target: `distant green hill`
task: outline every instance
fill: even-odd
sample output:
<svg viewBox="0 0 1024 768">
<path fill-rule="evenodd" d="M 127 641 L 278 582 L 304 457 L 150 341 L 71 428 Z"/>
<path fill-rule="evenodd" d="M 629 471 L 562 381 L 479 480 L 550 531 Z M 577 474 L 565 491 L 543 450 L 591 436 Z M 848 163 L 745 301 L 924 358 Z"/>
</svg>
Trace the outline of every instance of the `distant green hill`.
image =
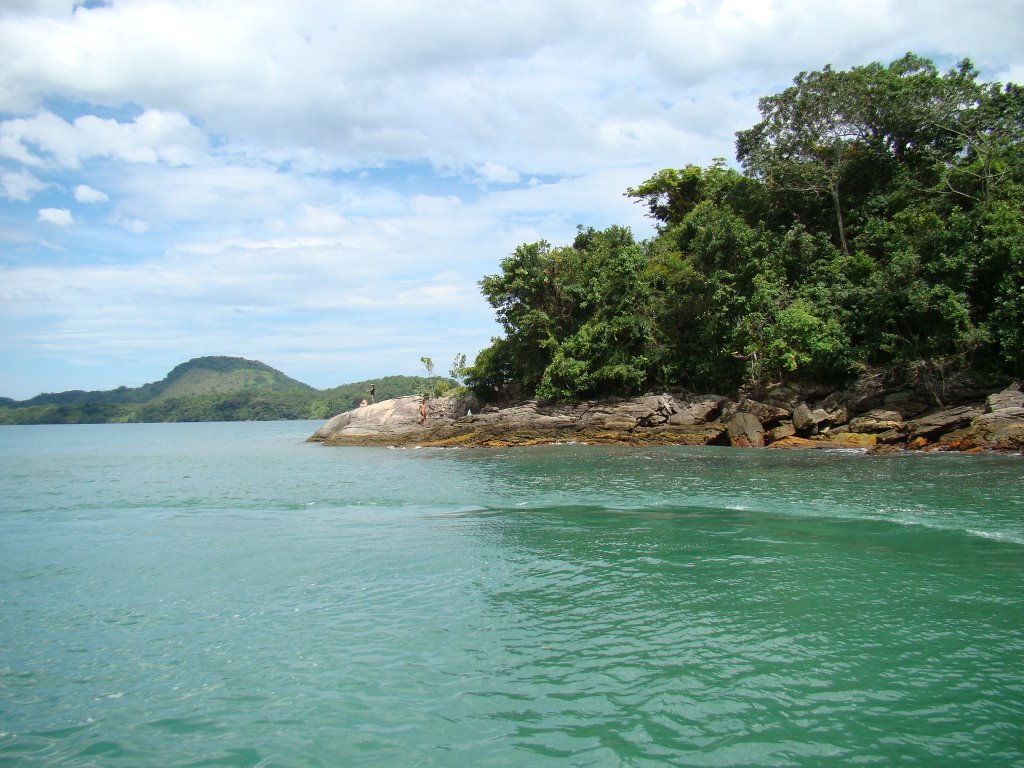
<svg viewBox="0 0 1024 768">
<path fill-rule="evenodd" d="M 315 391 L 312 387 L 289 377 L 264 363 L 237 357 L 209 356 L 192 359 L 177 366 L 161 381 L 145 384 L 137 388 L 121 387 L 115 390 L 97 391 L 74 391 L 42 394 L 21 402 L 15 402 L 12 407 L 28 407 L 42 405 L 76 405 L 89 403 L 140 404 L 169 398 L 232 393 L 243 391 L 281 391 L 296 390 Z"/>
<path fill-rule="evenodd" d="M 261 362 L 232 357 L 201 357 L 179 365 L 173 369 L 163 381 L 152 385 L 151 395 L 147 400 L 154 400 L 201 395 L 233 393 L 258 390 L 265 391 L 286 391 L 299 390 L 314 393 L 314 388 L 287 376 L 281 372 Z"/>
<path fill-rule="evenodd" d="M 392 376 L 320 390 L 296 380 L 261 362 L 236 357 L 213 356 L 194 359 L 177 366 L 162 380 L 134 388 L 123 387 L 104 391 L 73 391 L 43 394 L 21 402 L 0 397 L 0 424 L 39 424 L 74 423 L 210 421 L 304 419 L 324 419 L 357 406 L 371 385 L 375 384 L 377 401 L 428 390 L 430 382 L 424 377 Z"/>
</svg>

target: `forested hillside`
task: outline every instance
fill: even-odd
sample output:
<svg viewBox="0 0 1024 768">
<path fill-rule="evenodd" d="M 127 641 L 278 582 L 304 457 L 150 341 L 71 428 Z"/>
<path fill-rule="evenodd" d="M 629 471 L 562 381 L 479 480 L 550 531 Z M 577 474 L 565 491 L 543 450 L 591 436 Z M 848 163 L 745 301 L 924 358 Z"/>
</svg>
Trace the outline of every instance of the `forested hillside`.
<svg viewBox="0 0 1024 768">
<path fill-rule="evenodd" d="M 759 101 L 761 121 L 736 135 L 738 171 L 721 159 L 708 166 L 663 170 L 625 193 L 646 207 L 659 226 L 653 239 L 637 243 L 628 229 L 614 226 L 602 231 L 581 227 L 572 245 L 523 244 L 480 284 L 506 332 L 479 355 L 467 380 L 482 398 L 533 396 L 562 399 L 635 394 L 655 387 L 727 392 L 797 380 L 840 382 L 855 376 L 939 377 L 962 371 L 1024 374 L 1024 92 L 1019 85 L 982 82 L 969 60 L 943 74 L 930 61 L 910 54 L 890 64 L 801 73 L 787 90 Z"/>
<path fill-rule="evenodd" d="M 170 371 L 164 379 L 133 388 L 123 386 L 113 390 L 97 391 L 76 390 L 58 393 L 41 394 L 21 402 L 7 401 L 11 404 L 23 407 L 58 405 L 72 406 L 88 403 L 124 404 L 141 404 L 163 399 L 202 396 L 252 390 L 281 392 L 294 390 L 313 391 L 312 387 L 289 377 L 262 362 L 227 356 L 204 356 L 180 364 Z"/>
<path fill-rule="evenodd" d="M 26 401 L 0 400 L 0 424 L 29 424 L 212 421 L 303 419 L 324 419 L 357 406 L 367 394 L 371 384 L 375 385 L 376 398 L 380 400 L 426 391 L 438 382 L 422 377 L 390 376 L 372 381 L 357 382 L 319 391 L 263 363 L 236 357 L 213 356 L 197 358 L 177 366 L 163 379 L 137 388 L 122 387 L 112 390 L 87 392 L 78 390 L 37 396 Z"/>
</svg>

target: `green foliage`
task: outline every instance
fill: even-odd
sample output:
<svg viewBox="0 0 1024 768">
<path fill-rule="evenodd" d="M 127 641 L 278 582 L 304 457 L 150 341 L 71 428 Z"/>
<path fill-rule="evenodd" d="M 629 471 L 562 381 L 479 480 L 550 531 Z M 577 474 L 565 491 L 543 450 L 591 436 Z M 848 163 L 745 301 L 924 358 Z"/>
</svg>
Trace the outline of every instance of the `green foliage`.
<svg viewBox="0 0 1024 768">
<path fill-rule="evenodd" d="M 1016 372 L 1024 371 L 1024 207 L 1019 200 L 1012 204 L 1003 202 L 990 208 L 982 219 L 979 261 L 982 267 L 976 291 L 983 296 L 991 298 L 987 322 L 1000 362 Z"/>
<path fill-rule="evenodd" d="M 485 296 L 496 310 L 507 335 L 479 356 L 466 378 L 469 384 L 482 398 L 531 392 L 543 398 L 571 398 L 640 391 L 651 376 L 651 350 L 656 344 L 650 300 L 653 294 L 644 246 L 636 243 L 630 231 L 619 226 L 600 231 L 580 228 L 572 247 L 553 249 L 543 242 L 520 246 L 512 257 L 502 262 L 503 274 L 485 277 L 481 284 Z"/>
<path fill-rule="evenodd" d="M 969 60 L 943 75 L 926 59 L 909 54 L 891 63 L 799 74 L 791 88 L 760 100 L 761 121 L 736 136 L 742 175 L 719 159 L 706 168 L 664 169 L 628 192 L 659 223 L 655 238 L 640 244 L 621 226 L 600 232 L 581 227 L 572 246 L 554 248 L 545 241 L 522 245 L 480 284 L 506 333 L 478 356 L 466 379 L 480 397 L 578 398 L 638 392 L 656 386 L 731 390 L 745 384 L 755 389 L 798 376 L 838 382 L 859 366 L 902 366 L 910 370 L 976 369 L 1021 375 L 1024 362 L 1024 90 L 1015 84 L 982 83 Z"/>
<path fill-rule="evenodd" d="M 421 357 L 420 360 L 427 374 L 427 386 L 422 393 L 425 397 L 434 397 L 436 393 L 436 390 L 434 378 L 434 361 L 429 357 Z"/>
<path fill-rule="evenodd" d="M 65 405 L 69 406 L 100 402 L 118 404 L 142 404 L 163 398 L 180 397 L 251 390 L 287 391 L 291 390 L 314 391 L 312 387 L 300 382 L 261 362 L 226 356 L 208 356 L 193 359 L 177 366 L 161 381 L 146 384 L 137 388 L 120 387 L 114 390 L 88 392 L 79 390 L 50 394 L 43 394 L 19 403 L 19 407 L 50 405 Z"/>
<path fill-rule="evenodd" d="M 466 386 L 484 400 L 510 399 L 518 394 L 513 388 L 518 371 L 518 365 L 514 358 L 512 344 L 505 338 L 492 338 L 490 347 L 483 349 L 477 356 L 473 365 L 467 369 L 465 378 Z"/>
<path fill-rule="evenodd" d="M 463 353 L 459 353 L 454 356 L 449 372 L 451 378 L 460 384 L 464 381 L 467 371 L 467 356 Z"/>
<path fill-rule="evenodd" d="M 169 422 L 324 419 L 356 407 L 366 394 L 370 384 L 375 384 L 377 400 L 383 400 L 417 393 L 427 386 L 428 380 L 422 377 L 390 376 L 375 380 L 352 383 L 320 391 L 301 383 L 297 387 L 246 389 L 206 392 L 172 397 L 156 396 L 145 402 L 134 402 L 125 396 L 125 389 L 94 393 L 94 399 L 81 399 L 84 393 L 72 392 L 64 403 L 60 395 L 43 396 L 57 401 L 38 404 L 39 398 L 21 402 L 9 401 L 0 404 L 0 424 L 64 424 L 130 422 Z M 444 379 L 435 380 L 436 385 L 453 384 Z M 110 397 L 122 397 L 122 402 L 111 402 Z M 185 379 L 190 369 L 180 370 Z M 153 385 L 146 385 L 150 394 L 154 391 Z M 295 381 L 281 374 L 281 380 Z M 231 373 L 229 365 L 221 371 Z"/>
</svg>

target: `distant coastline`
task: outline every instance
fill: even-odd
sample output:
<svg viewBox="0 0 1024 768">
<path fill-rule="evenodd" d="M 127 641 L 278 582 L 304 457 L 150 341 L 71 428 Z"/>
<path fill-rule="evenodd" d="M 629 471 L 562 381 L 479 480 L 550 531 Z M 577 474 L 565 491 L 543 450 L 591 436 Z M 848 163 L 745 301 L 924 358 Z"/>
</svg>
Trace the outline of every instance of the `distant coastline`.
<svg viewBox="0 0 1024 768">
<path fill-rule="evenodd" d="M 227 356 L 208 356 L 193 359 L 177 366 L 162 380 L 133 388 L 125 387 L 103 391 L 72 391 L 38 395 L 23 402 L 0 397 L 0 424 L 158 423 L 162 422 L 312 420 L 324 419 L 357 405 L 373 384 L 379 400 L 428 390 L 429 379 L 416 376 L 390 376 L 318 390 L 259 361 Z"/>
</svg>

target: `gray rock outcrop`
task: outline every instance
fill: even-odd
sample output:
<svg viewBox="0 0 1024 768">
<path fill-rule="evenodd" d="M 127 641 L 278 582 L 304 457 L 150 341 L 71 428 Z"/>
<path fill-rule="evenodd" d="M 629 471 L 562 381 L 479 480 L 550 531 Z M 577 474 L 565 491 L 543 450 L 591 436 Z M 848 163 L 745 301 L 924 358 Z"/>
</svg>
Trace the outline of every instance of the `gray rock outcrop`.
<svg viewBox="0 0 1024 768">
<path fill-rule="evenodd" d="M 837 391 L 806 403 L 792 390 L 768 403 L 741 396 L 734 401 L 719 395 L 654 394 L 633 398 L 566 403 L 522 402 L 503 407 L 481 406 L 470 399 L 403 397 L 359 408 L 334 416 L 308 439 L 331 445 L 504 446 L 570 442 L 639 445 L 728 445 L 740 447 L 842 447 L 882 451 L 901 450 L 1024 450 L 1024 387 L 1018 382 L 989 390 L 980 401 L 921 410 L 927 393 L 872 393 L 870 397 L 854 389 L 848 401 Z M 910 414 L 891 407 L 892 402 L 909 406 Z M 858 412 L 853 402 L 875 406 Z"/>
<path fill-rule="evenodd" d="M 348 437 L 355 438 L 400 437 L 421 432 L 420 406 L 424 401 L 420 396 L 407 396 L 384 401 L 347 411 L 332 418 L 311 437 L 311 441 L 326 441 Z"/>
</svg>

